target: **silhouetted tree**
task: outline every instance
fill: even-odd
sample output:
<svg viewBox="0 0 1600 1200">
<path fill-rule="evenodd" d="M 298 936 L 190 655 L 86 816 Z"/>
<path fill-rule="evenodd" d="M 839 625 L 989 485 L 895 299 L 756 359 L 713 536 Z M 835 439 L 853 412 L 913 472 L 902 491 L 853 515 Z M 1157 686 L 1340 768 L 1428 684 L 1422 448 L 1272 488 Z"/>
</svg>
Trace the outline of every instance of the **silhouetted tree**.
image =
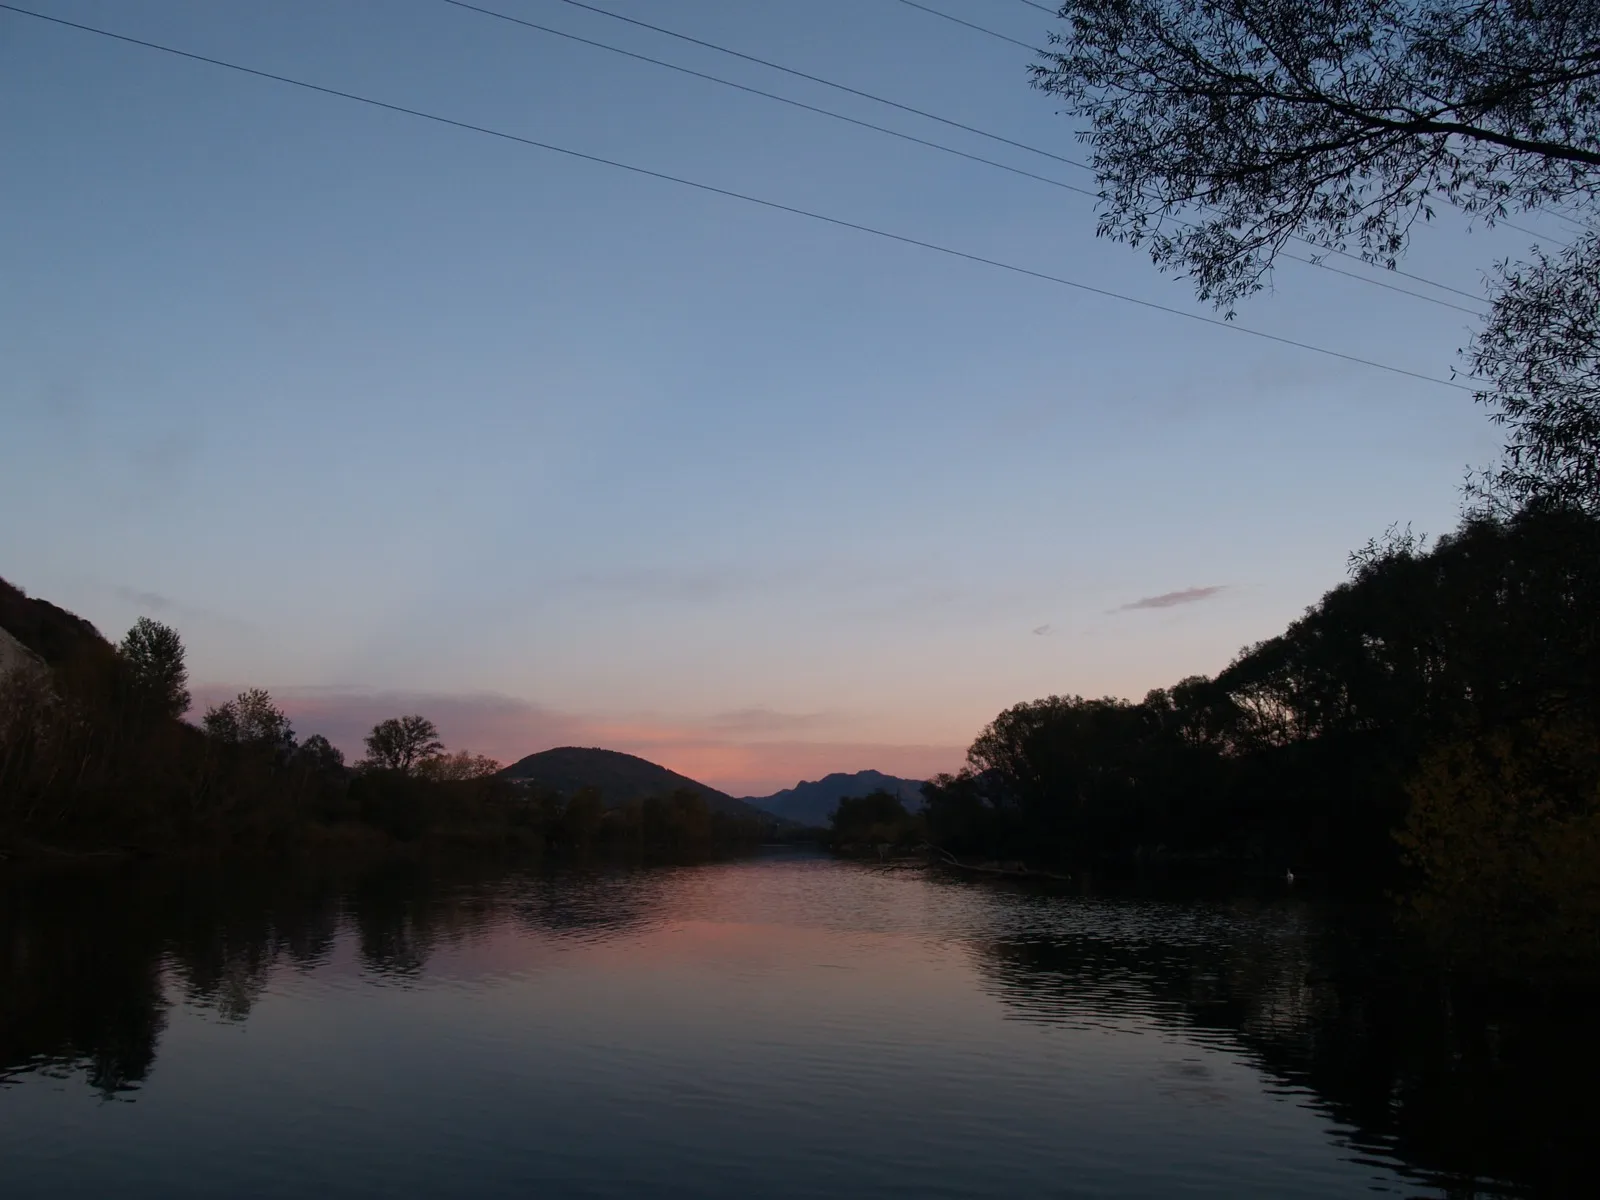
<svg viewBox="0 0 1600 1200">
<path fill-rule="evenodd" d="M 1495 490 L 1513 498 L 1580 493 L 1594 510 L 1599 392 L 1596 371 L 1597 205 L 1600 189 L 1600 21 L 1593 0 L 1498 3 L 1457 0 L 1065 0 L 1060 11 L 1069 26 L 1033 80 L 1082 121 L 1102 190 L 1101 233 L 1148 249 L 1155 264 L 1191 278 L 1200 296 L 1226 307 L 1261 287 L 1277 256 L 1296 238 L 1392 267 L 1407 249 L 1412 226 L 1443 204 L 1494 222 L 1514 210 L 1550 210 L 1591 225 L 1565 255 L 1536 254 L 1533 265 L 1502 263 L 1493 316 L 1474 347 L 1473 367 L 1491 386 L 1480 397 L 1510 431 L 1504 466 L 1489 475 Z"/>
<path fill-rule="evenodd" d="M 1463 0 L 1066 0 L 1060 10 L 1069 25 L 1046 62 L 1034 68 L 1034 83 L 1083 120 L 1106 205 L 1103 230 L 1122 239 L 1148 243 L 1155 262 L 1187 273 L 1203 296 L 1225 303 L 1254 290 L 1288 240 L 1299 235 L 1333 249 L 1353 241 L 1371 260 L 1392 263 L 1405 250 L 1411 226 L 1441 202 L 1492 219 L 1510 208 L 1532 209 L 1571 201 L 1591 207 L 1600 186 L 1600 30 L 1592 0 L 1556 0 L 1535 4 L 1486 4 Z"/>
<path fill-rule="evenodd" d="M 831 841 L 837 846 L 856 844 L 884 847 L 920 840 L 921 822 L 907 811 L 899 797 L 881 788 L 862 797 L 842 797 L 830 817 Z"/>
<path fill-rule="evenodd" d="M 562 839 L 571 846 L 588 847 L 599 834 L 606 812 L 603 796 L 597 787 L 588 786 L 578 788 L 565 804 L 560 817 L 559 827 Z"/>
<path fill-rule="evenodd" d="M 1520 958 L 1571 955 L 1575 949 L 1600 943 L 1600 723 L 1567 717 L 1553 721 L 1527 721 L 1470 733 L 1441 742 L 1426 754 L 1408 783 L 1409 809 L 1398 838 L 1424 883 L 1413 900 L 1428 928 L 1475 952 Z"/>
<path fill-rule="evenodd" d="M 1014 706 L 997 716 L 972 744 L 965 772 L 932 780 L 924 790 L 929 834 L 951 852 L 1113 864 L 1177 858 L 1219 858 L 1281 871 L 1286 863 L 1338 868 L 1345 877 L 1396 881 L 1393 835 L 1427 794 L 1432 850 L 1411 863 L 1456 861 L 1461 855 L 1443 848 L 1459 800 L 1461 829 L 1475 828 L 1472 808 L 1490 785 L 1451 789 L 1440 782 L 1437 756 L 1453 745 L 1545 745 L 1557 730 L 1600 729 L 1600 521 L 1572 508 L 1534 506 L 1507 518 L 1477 514 L 1437 542 L 1396 531 L 1352 555 L 1350 581 L 1333 589 L 1281 634 L 1243 650 L 1215 679 L 1191 678 L 1139 701 L 1054 696 Z M 1600 878 L 1600 855 L 1538 803 L 1517 801 L 1509 812 L 1589 860 Z M 1577 772 L 1549 769 L 1541 791 L 1519 783 L 1522 793 L 1586 803 Z"/>
<path fill-rule="evenodd" d="M 1164 774 L 1165 761 L 1177 748 L 1176 729 L 1164 729 L 1157 712 L 1148 705 L 1113 699 L 1088 700 L 1073 696 L 1054 696 L 1016 706 L 1002 713 L 981 732 L 967 753 L 970 770 L 990 777 L 997 798 L 1004 805 L 1014 805 L 1036 849 L 1060 856 L 1092 856 L 1138 845 L 1159 836 L 1160 810 L 1166 798 L 1155 784 Z"/>
<path fill-rule="evenodd" d="M 335 775 L 344 769 L 345 757 L 342 751 L 332 745 L 326 737 L 320 734 L 314 734 L 304 740 L 297 748 L 294 755 L 296 763 L 309 769 Z"/>
<path fill-rule="evenodd" d="M 282 709 L 274 702 L 266 689 L 252 688 L 238 694 L 234 699 L 208 709 L 201 722 L 205 732 L 217 741 L 269 751 L 275 756 L 285 757 L 295 749 L 295 738 L 291 722 Z"/>
<path fill-rule="evenodd" d="M 1020 823 L 1014 808 L 1004 803 L 994 780 L 974 771 L 969 767 L 954 774 L 942 773 L 923 784 L 921 791 L 924 803 L 922 811 L 930 842 L 958 855 L 1010 856 L 1020 830 Z"/>
<path fill-rule="evenodd" d="M 129 666 L 130 679 L 137 701 L 148 712 L 168 718 L 180 717 L 189 707 L 191 698 L 188 689 L 184 647 L 177 631 L 166 625 L 141 616 L 127 633 L 120 647 L 120 653 Z"/>
<path fill-rule="evenodd" d="M 1530 264 L 1505 264 L 1489 322 L 1473 345 L 1473 374 L 1492 383 L 1493 418 L 1511 431 L 1502 462 L 1475 482 L 1478 495 L 1502 511 L 1537 505 L 1571 506 L 1600 517 L 1600 234 L 1590 232 L 1555 255 L 1536 249 Z"/>
<path fill-rule="evenodd" d="M 317 817 L 325 821 L 337 821 L 354 815 L 346 803 L 349 781 L 344 754 L 321 734 L 315 734 L 306 738 L 291 754 L 290 764 L 297 777 L 297 785 L 307 793 Z"/>
<path fill-rule="evenodd" d="M 489 757 L 463 750 L 453 753 L 436 753 L 421 760 L 418 765 L 418 772 L 426 778 L 442 782 L 481 779 L 495 775 L 501 768 L 501 763 Z"/>
<path fill-rule="evenodd" d="M 371 768 L 409 774 L 421 763 L 445 750 L 433 721 L 416 714 L 386 720 L 376 725 L 365 739 L 367 754 L 366 765 Z"/>
</svg>

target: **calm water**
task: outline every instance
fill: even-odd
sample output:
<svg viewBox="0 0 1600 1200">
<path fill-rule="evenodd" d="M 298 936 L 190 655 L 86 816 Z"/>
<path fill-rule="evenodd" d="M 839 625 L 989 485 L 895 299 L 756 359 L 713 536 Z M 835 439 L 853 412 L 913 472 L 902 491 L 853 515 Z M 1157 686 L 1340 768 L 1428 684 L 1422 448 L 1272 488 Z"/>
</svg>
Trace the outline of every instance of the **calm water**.
<svg viewBox="0 0 1600 1200">
<path fill-rule="evenodd" d="M 735 863 L 686 868 L 514 871 L 396 865 L 290 878 L 148 870 L 0 879 L 0 1196 L 1089 1197 L 1298 1197 L 1586 1194 L 1591 1170 L 1597 1037 L 1586 1012 L 1472 995 L 1444 980 L 1391 969 L 1398 956 L 1378 934 L 1287 894 L 1200 903 L 1054 895 L 782 853 Z"/>
</svg>

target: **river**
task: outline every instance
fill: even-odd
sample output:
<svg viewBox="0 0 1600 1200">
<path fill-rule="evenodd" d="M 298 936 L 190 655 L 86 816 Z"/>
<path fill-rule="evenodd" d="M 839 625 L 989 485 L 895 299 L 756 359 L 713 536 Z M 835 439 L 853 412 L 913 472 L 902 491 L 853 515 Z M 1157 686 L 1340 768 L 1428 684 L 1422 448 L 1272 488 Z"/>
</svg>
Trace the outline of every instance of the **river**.
<svg viewBox="0 0 1600 1200">
<path fill-rule="evenodd" d="M 0 876 L 0 1197 L 40 1197 L 1268 1197 L 1583 1195 L 1593 1178 L 1594 1078 L 1600 1045 L 1587 1009 L 1469 989 L 1445 976 L 1411 969 L 1381 920 L 1337 909 L 1284 886 L 1205 898 L 1086 894 L 1082 886 L 1043 889 L 775 851 L 747 859 L 698 866 L 525 868 L 395 861 L 344 869 L 127 867 Z"/>
</svg>

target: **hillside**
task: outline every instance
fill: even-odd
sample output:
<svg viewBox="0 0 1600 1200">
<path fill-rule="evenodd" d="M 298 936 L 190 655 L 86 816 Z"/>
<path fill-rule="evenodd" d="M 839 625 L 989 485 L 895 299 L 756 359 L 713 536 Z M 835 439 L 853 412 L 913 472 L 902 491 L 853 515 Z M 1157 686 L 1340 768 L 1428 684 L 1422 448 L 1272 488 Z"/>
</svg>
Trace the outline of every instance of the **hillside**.
<svg viewBox="0 0 1600 1200">
<path fill-rule="evenodd" d="M 745 802 L 772 814 L 810 826 L 826 825 L 839 800 L 848 796 L 860 796 L 881 789 L 899 797 L 909 810 L 921 807 L 921 782 L 892 776 L 873 770 L 864 770 L 853 773 L 833 773 L 816 782 L 803 781 L 795 787 L 764 797 L 746 797 Z"/>
<path fill-rule="evenodd" d="M 47 601 L 28 597 L 25 592 L 0 578 L 0 626 L 28 651 L 48 665 L 60 666 L 86 653 L 96 654 L 108 652 L 111 646 L 91 623 Z"/>
<path fill-rule="evenodd" d="M 734 816 L 762 818 L 771 815 L 754 806 L 637 756 L 598 748 L 560 747 L 528 756 L 503 769 L 501 775 L 509 779 L 530 781 L 567 795 L 586 785 L 598 788 L 608 806 L 615 807 L 634 800 L 665 796 L 682 787 L 702 794 L 711 810 Z"/>
<path fill-rule="evenodd" d="M 4 627 L 0 625 L 0 678 L 14 670 L 32 671 L 43 669 L 42 659 L 11 635 Z"/>
</svg>

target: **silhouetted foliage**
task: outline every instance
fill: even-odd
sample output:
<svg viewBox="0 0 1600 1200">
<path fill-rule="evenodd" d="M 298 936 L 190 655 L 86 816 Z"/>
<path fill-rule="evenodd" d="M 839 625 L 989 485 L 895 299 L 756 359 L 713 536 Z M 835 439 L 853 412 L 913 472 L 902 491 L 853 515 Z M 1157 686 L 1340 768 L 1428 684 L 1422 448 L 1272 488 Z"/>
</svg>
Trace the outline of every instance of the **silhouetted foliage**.
<svg viewBox="0 0 1600 1200">
<path fill-rule="evenodd" d="M 202 720 L 203 730 L 216 742 L 251 749 L 276 762 L 284 761 L 294 750 L 296 742 L 291 723 L 282 709 L 277 706 L 266 689 L 252 688 L 221 704 L 208 708 Z"/>
<path fill-rule="evenodd" d="M 434 723 L 422 716 L 414 714 L 403 717 L 388 719 L 375 726 L 365 741 L 367 752 L 366 765 L 374 769 L 408 774 L 423 762 L 441 753 L 445 749 Z"/>
<path fill-rule="evenodd" d="M 190 705 L 184 647 L 176 629 L 142 616 L 128 632 L 119 648 L 122 657 L 128 666 L 130 683 L 138 704 L 149 713 L 169 718 L 181 717 Z"/>
<path fill-rule="evenodd" d="M 1491 961 L 1580 956 L 1600 951 L 1600 722 L 1571 713 L 1549 721 L 1531 719 L 1443 741 L 1430 748 L 1407 785 L 1409 806 L 1399 839 L 1424 884 L 1413 899 L 1417 915 L 1458 950 Z"/>
<path fill-rule="evenodd" d="M 1501 262 L 1491 317 L 1472 349 L 1473 372 L 1490 385 L 1479 397 L 1510 432 L 1503 463 L 1479 484 L 1514 507 L 1538 498 L 1600 510 L 1600 397 L 1596 335 L 1600 208 L 1600 17 L 1592 0 L 1488 4 L 1457 0 L 1065 0 L 1060 13 L 1069 24 L 1033 80 L 1082 121 L 1102 190 L 1101 234 L 1146 247 L 1157 266 L 1191 278 L 1200 296 L 1224 307 L 1261 288 L 1274 262 L 1293 238 L 1392 267 L 1408 248 L 1412 227 L 1446 205 L 1493 223 L 1517 211 L 1545 211 L 1578 224 L 1583 233 L 1569 250 L 1553 254 L 1534 249 L 1531 263 Z"/>
<path fill-rule="evenodd" d="M 346 767 L 343 754 L 320 734 L 299 742 L 288 716 L 265 689 L 252 688 L 207 709 L 196 728 L 177 716 L 188 705 L 182 641 L 174 630 L 141 618 L 119 649 L 78 619 L 0 584 L 0 612 L 28 636 L 24 644 L 46 662 L 0 675 L 0 847 L 163 850 L 278 849 L 324 837 L 411 840 L 427 836 L 540 843 L 513 784 L 497 778 L 498 763 L 470 752 L 445 753 L 432 723 L 417 715 L 381 722 L 368 740 L 370 754 L 359 775 Z"/>
<path fill-rule="evenodd" d="M 501 769 L 501 763 L 489 757 L 463 750 L 455 753 L 436 753 L 417 764 L 417 772 L 426 778 L 441 782 L 481 779 L 497 774 Z"/>
<path fill-rule="evenodd" d="M 602 795 L 596 787 L 580 787 L 564 805 L 558 827 L 561 838 L 570 845 L 582 848 L 590 845 L 598 835 L 605 818 L 605 805 Z"/>
<path fill-rule="evenodd" d="M 1352 575 L 1279 636 L 1249 647 L 1213 679 L 1191 678 L 1137 702 L 1057 696 L 1016 706 L 999 715 L 972 744 L 966 770 L 926 785 L 929 837 L 953 853 L 1092 864 L 1212 859 L 1280 875 L 1286 868 L 1396 885 L 1402 865 L 1437 896 L 1429 911 L 1498 914 L 1600 913 L 1579 880 L 1600 877 L 1600 806 L 1593 746 L 1600 745 L 1600 521 L 1578 510 L 1535 506 L 1506 519 L 1477 514 L 1431 547 L 1409 534 L 1395 535 L 1352 556 Z M 1491 869 L 1464 866 L 1489 844 L 1509 860 Z M 1405 829 L 1404 864 L 1393 836 Z"/>
<path fill-rule="evenodd" d="M 1487 324 L 1473 345 L 1473 374 L 1493 385 L 1481 398 L 1491 404 L 1493 418 L 1511 431 L 1502 462 L 1474 483 L 1476 493 L 1502 512 L 1538 504 L 1578 507 L 1600 517 L 1600 234 L 1589 232 L 1555 255 L 1535 248 L 1530 264 L 1501 264 L 1501 286 Z"/>
<path fill-rule="evenodd" d="M 835 849 L 856 846 L 888 848 L 919 843 L 923 840 L 923 824 L 921 818 L 908 812 L 900 798 L 884 789 L 877 789 L 862 797 L 842 797 L 830 818 L 830 838 Z"/>
<path fill-rule="evenodd" d="M 1226 302 L 1255 289 L 1289 237 L 1303 236 L 1334 249 L 1353 241 L 1372 261 L 1391 263 L 1406 247 L 1411 226 L 1439 203 L 1490 216 L 1568 202 L 1592 205 L 1600 179 L 1600 110 L 1595 83 L 1600 34 L 1591 0 L 1554 0 L 1539 4 L 1482 4 L 1464 0 L 1225 0 L 1066 0 L 1060 11 L 1069 24 L 1046 63 L 1034 68 L 1035 83 L 1084 121 L 1107 206 L 1103 229 L 1129 241 L 1149 242 L 1154 259 L 1193 278 L 1202 295 Z"/>
</svg>

